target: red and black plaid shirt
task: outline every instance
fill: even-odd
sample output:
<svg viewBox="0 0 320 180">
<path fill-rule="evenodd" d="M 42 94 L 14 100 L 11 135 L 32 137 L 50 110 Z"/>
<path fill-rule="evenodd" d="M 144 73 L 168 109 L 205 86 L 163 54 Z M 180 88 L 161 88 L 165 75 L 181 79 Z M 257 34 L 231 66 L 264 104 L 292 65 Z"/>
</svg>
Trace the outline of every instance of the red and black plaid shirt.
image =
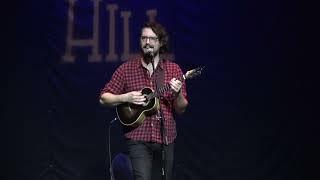
<svg viewBox="0 0 320 180">
<path fill-rule="evenodd" d="M 154 78 L 157 76 L 155 74 L 162 70 L 164 71 L 164 84 L 169 83 L 172 78 L 177 78 L 183 75 L 182 71 L 178 65 L 168 60 L 161 60 L 152 76 L 150 77 L 148 70 L 144 67 L 142 65 L 141 59 L 134 59 L 126 62 L 117 68 L 113 75 L 111 79 L 105 86 L 101 91 L 101 95 L 104 93 L 109 92 L 113 94 L 122 94 L 133 91 L 139 91 L 145 87 L 156 89 Z M 148 142 L 153 142 L 162 143 L 162 140 L 160 132 L 160 126 L 159 113 L 151 116 L 147 116 L 143 123 L 138 127 L 128 132 L 125 132 L 125 137 L 130 139 L 143 141 Z M 160 103 L 161 109 L 165 118 L 164 126 L 165 126 L 168 143 L 172 143 L 176 137 L 176 123 L 173 116 L 174 109 L 173 104 L 174 96 L 171 91 L 167 91 L 169 92 L 164 93 L 160 99 Z M 183 83 L 182 89 L 182 93 L 185 98 L 187 96 L 185 83 Z"/>
</svg>

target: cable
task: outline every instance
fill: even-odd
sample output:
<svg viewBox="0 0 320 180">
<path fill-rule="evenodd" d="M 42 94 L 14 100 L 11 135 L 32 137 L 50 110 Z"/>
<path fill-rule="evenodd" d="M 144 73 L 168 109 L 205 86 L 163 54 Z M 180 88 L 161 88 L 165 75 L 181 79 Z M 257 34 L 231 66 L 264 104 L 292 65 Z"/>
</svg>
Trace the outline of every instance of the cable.
<svg viewBox="0 0 320 180">
<path fill-rule="evenodd" d="M 114 180 L 113 170 L 112 166 L 112 162 L 111 158 L 112 160 L 111 149 L 111 132 L 110 134 L 112 124 L 117 120 L 119 119 L 117 117 L 115 118 L 114 119 L 110 121 L 108 128 L 108 148 L 109 164 L 110 180 Z"/>
</svg>

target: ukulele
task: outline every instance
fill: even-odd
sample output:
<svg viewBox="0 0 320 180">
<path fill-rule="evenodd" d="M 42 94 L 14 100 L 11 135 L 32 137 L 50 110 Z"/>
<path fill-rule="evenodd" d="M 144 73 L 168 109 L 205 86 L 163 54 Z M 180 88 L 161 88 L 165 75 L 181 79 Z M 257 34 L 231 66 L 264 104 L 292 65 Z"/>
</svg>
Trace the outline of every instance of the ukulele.
<svg viewBox="0 0 320 180">
<path fill-rule="evenodd" d="M 168 83 L 159 88 L 157 91 L 154 91 L 150 88 L 146 87 L 141 90 L 142 94 L 146 97 L 146 102 L 142 105 L 138 105 L 130 103 L 125 103 L 119 104 L 116 108 L 117 115 L 120 121 L 123 125 L 133 127 L 137 127 L 143 123 L 145 119 L 146 116 L 149 116 L 156 113 L 159 109 L 160 105 L 159 101 L 159 97 L 165 92 L 171 90 L 170 84 Z M 202 71 L 204 67 L 199 67 L 188 71 L 183 75 L 182 76 L 177 78 L 178 80 L 182 81 L 193 78 L 201 74 Z"/>
</svg>

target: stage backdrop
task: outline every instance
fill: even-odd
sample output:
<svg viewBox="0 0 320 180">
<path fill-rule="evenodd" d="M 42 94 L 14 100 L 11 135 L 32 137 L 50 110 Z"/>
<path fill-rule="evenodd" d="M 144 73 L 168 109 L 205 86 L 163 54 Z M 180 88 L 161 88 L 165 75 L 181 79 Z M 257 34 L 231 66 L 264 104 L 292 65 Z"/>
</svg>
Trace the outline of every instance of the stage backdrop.
<svg viewBox="0 0 320 180">
<path fill-rule="evenodd" d="M 305 56 L 303 20 L 300 4 L 275 0 L 267 1 L 236 0 L 190 1 L 169 1 L 81 0 L 49 0 L 41 1 L 34 0 L 19 2 L 17 26 L 17 61 L 11 63 L 6 71 L 9 79 L 5 99 L 6 105 L 5 116 L 15 130 L 9 132 L 9 147 L 12 154 L 8 156 L 8 178 L 30 180 L 109 180 L 108 133 L 109 122 L 116 117 L 115 109 L 99 106 L 99 93 L 119 65 L 139 53 L 139 38 L 141 25 L 147 21 L 160 21 L 167 29 L 170 36 L 170 49 L 169 58 L 181 65 L 183 72 L 201 65 L 206 67 L 202 75 L 186 82 L 190 106 L 185 114 L 177 117 L 178 138 L 176 139 L 174 180 L 181 180 L 278 180 L 311 179 L 320 176 L 314 172 L 316 167 L 309 163 L 312 158 L 313 147 L 318 140 L 314 137 L 315 129 L 311 122 L 315 113 L 310 100 L 301 88 L 312 89 L 311 80 L 315 73 L 304 70 L 307 65 L 298 63 Z M 110 130 L 112 159 L 120 153 L 125 152 L 120 124 L 116 120 Z"/>
</svg>

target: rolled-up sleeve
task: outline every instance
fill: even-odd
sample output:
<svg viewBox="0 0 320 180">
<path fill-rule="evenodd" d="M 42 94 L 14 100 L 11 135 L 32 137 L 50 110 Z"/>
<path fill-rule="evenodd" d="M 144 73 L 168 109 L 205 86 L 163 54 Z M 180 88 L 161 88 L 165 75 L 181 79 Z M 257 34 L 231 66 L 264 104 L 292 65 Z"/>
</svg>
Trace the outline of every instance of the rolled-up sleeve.
<svg viewBox="0 0 320 180">
<path fill-rule="evenodd" d="M 101 91 L 100 94 L 100 96 L 105 93 L 108 92 L 114 94 L 120 94 L 124 93 L 125 83 L 125 74 L 123 66 L 121 64 L 121 66 L 117 68 L 115 72 L 113 74 L 110 81 L 109 81 Z"/>
</svg>

